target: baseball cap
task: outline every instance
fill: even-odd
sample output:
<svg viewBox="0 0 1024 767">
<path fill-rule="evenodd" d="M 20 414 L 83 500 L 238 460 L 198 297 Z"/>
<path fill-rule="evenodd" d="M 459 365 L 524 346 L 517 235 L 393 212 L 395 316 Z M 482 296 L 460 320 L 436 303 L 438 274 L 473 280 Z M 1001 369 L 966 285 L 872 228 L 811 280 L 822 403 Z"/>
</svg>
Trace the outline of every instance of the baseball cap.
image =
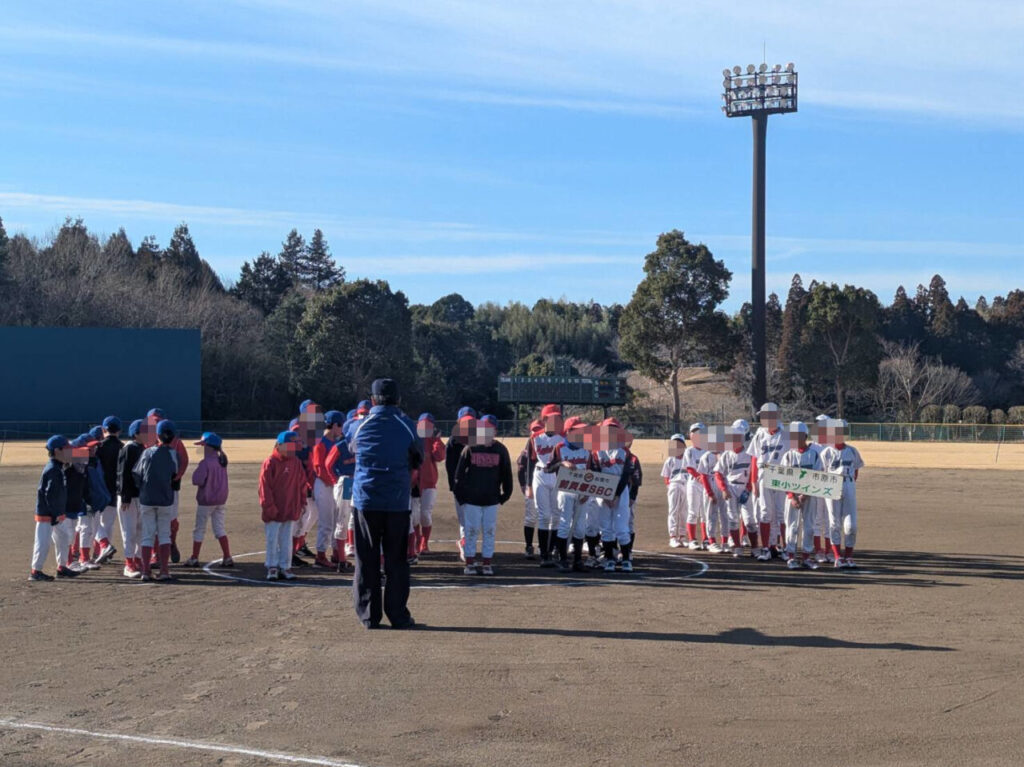
<svg viewBox="0 0 1024 767">
<path fill-rule="evenodd" d="M 706 431 L 706 426 L 701 422 L 696 422 L 691 424 L 688 431 L 692 433 L 696 431 L 700 431 L 701 432 Z"/>
<path fill-rule="evenodd" d="M 293 418 L 289 423 L 288 429 L 293 430 L 299 428 L 299 418 Z"/>
<path fill-rule="evenodd" d="M 779 407 L 777 403 L 771 402 L 765 402 L 757 412 L 758 416 L 765 414 L 779 414 Z"/>
<path fill-rule="evenodd" d="M 426 421 L 435 422 L 435 418 L 430 412 L 425 412 L 420 414 L 418 418 L 418 422 Z"/>
<path fill-rule="evenodd" d="M 824 414 L 820 414 L 815 417 L 815 422 L 818 423 L 824 422 L 828 420 L 829 420 L 829 416 L 828 416 Z"/>
<path fill-rule="evenodd" d="M 358 403 L 357 408 L 357 414 L 363 414 L 368 413 L 372 406 L 371 400 L 363 400 Z"/>
<path fill-rule="evenodd" d="M 310 399 L 306 399 L 300 404 L 299 409 L 299 413 L 305 412 L 308 407 L 317 403 Z"/>
<path fill-rule="evenodd" d="M 468 406 L 464 406 L 460 408 L 457 414 L 457 418 L 460 420 L 465 416 L 469 415 L 475 418 L 477 417 L 477 411 L 473 408 Z"/>
<path fill-rule="evenodd" d="M 481 422 L 485 422 L 493 426 L 497 427 L 498 422 L 496 416 L 488 414 L 480 417 L 479 420 Z"/>
<path fill-rule="evenodd" d="M 542 407 L 540 418 L 545 419 L 552 416 L 562 416 L 561 408 L 557 405 L 553 404 L 549 404 Z"/>
<path fill-rule="evenodd" d="M 159 421 L 156 427 L 156 432 L 158 436 L 164 436 L 166 435 L 175 436 L 177 432 L 176 425 L 168 419 L 164 419 Z"/>
<path fill-rule="evenodd" d="M 116 416 L 108 416 L 102 420 L 102 427 L 109 431 L 113 430 L 120 431 L 122 428 L 122 421 Z"/>
<path fill-rule="evenodd" d="M 68 447 L 70 443 L 64 435 L 53 435 L 47 440 L 46 445 L 47 450 L 51 452 Z"/>
<path fill-rule="evenodd" d="M 670 437 L 670 441 L 676 441 L 685 442 L 685 438 L 683 434 L 675 433 Z"/>
<path fill-rule="evenodd" d="M 128 435 L 132 437 L 136 436 L 141 430 L 145 422 L 143 419 L 137 419 L 132 421 L 128 429 Z"/>
<path fill-rule="evenodd" d="M 344 422 L 344 416 L 340 411 L 332 410 L 325 413 L 325 423 L 327 426 L 342 425 Z"/>
<path fill-rule="evenodd" d="M 163 419 L 166 417 L 164 411 L 160 408 L 154 408 L 147 412 L 147 418 L 154 418 Z"/>
<path fill-rule="evenodd" d="M 794 433 L 807 434 L 809 430 L 805 422 L 799 421 L 794 421 L 789 424 L 789 432 Z"/>
<path fill-rule="evenodd" d="M 70 446 L 78 448 L 84 448 L 89 446 L 90 442 L 90 438 L 88 434 L 81 434 L 69 442 Z"/>
<path fill-rule="evenodd" d="M 458 420 L 459 423 L 470 423 L 476 421 L 477 419 L 475 415 L 471 413 L 466 414 L 461 416 Z"/>
<path fill-rule="evenodd" d="M 613 417 L 609 417 L 601 422 L 601 426 L 605 426 L 621 428 L 621 423 L 617 419 Z"/>
<path fill-rule="evenodd" d="M 358 414 L 358 409 L 352 409 L 346 412 L 346 422 L 352 420 L 356 418 Z"/>
<path fill-rule="evenodd" d="M 95 426 L 90 429 L 88 433 L 91 442 L 98 444 L 100 442 L 104 439 L 103 426 Z"/>
<path fill-rule="evenodd" d="M 276 438 L 276 444 L 280 445 L 283 444 L 294 443 L 298 441 L 298 436 L 296 432 L 290 431 L 281 431 Z"/>
<path fill-rule="evenodd" d="M 399 395 L 397 382 L 389 378 L 381 378 L 373 381 L 371 388 L 371 393 L 373 396 L 387 399 L 396 399 Z"/>
<path fill-rule="evenodd" d="M 194 443 L 196 446 L 209 446 L 215 449 L 219 449 L 222 445 L 222 440 L 216 433 L 210 432 L 204 432 L 200 440 Z"/>
<path fill-rule="evenodd" d="M 746 434 L 750 429 L 748 421 L 744 419 L 736 419 L 732 424 L 732 428 L 737 430 L 744 434 Z"/>
</svg>

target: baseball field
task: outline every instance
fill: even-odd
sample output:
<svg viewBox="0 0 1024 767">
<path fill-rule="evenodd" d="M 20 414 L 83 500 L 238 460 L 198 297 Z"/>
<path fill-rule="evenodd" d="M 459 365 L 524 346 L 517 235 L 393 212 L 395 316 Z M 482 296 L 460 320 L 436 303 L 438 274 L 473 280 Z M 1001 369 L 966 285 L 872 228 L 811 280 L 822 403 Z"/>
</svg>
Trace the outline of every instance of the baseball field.
<svg viewBox="0 0 1024 767">
<path fill-rule="evenodd" d="M 658 477 L 664 443 L 636 444 L 647 479 L 638 499 L 636 573 L 561 575 L 522 558 L 522 498 L 518 493 L 500 513 L 496 577 L 464 577 L 456 557 L 453 503 L 441 492 L 435 515 L 435 551 L 415 567 L 411 610 L 423 630 L 366 632 L 351 612 L 349 576 L 303 570 L 294 584 L 263 582 L 263 535 L 256 498 L 257 462 L 271 449 L 267 442 L 224 444 L 231 459 L 228 529 L 238 565 L 233 571 L 176 569 L 176 584 L 146 584 L 121 577 L 121 559 L 70 581 L 28 583 L 33 509 L 43 450 L 37 445 L 7 445 L 0 461 L 0 587 L 0 765 L 358 765 L 364 767 L 519 765 L 1020 765 L 1024 759 L 1024 655 L 1024 529 L 1021 504 L 1024 446 L 960 445 L 860 443 L 866 463 L 859 485 L 858 571 L 788 571 L 783 564 L 667 548 L 664 487 Z M 194 514 L 192 496 L 183 492 L 181 539 L 187 543 Z M 208 532 L 203 561 L 220 556 Z"/>
</svg>

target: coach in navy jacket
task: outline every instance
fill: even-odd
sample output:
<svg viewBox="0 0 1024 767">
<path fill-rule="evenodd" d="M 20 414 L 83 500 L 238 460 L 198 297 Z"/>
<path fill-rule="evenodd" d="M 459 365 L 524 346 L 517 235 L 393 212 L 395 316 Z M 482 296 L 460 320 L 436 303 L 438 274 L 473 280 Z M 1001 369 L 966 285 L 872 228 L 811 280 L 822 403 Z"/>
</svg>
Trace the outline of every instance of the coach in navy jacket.
<svg viewBox="0 0 1024 767">
<path fill-rule="evenodd" d="M 391 379 L 377 379 L 372 386 L 373 407 L 351 432 L 350 448 L 356 457 L 352 499 L 355 523 L 355 571 L 353 581 L 355 610 L 360 620 L 368 628 L 378 628 L 385 613 L 393 628 L 401 629 L 416 627 L 407 607 L 410 585 L 410 576 L 407 552 L 410 517 L 411 474 L 423 461 L 422 443 L 416 432 L 416 424 L 401 411 L 397 383 Z M 383 601 L 381 595 L 380 555 L 383 551 L 386 580 Z"/>
</svg>

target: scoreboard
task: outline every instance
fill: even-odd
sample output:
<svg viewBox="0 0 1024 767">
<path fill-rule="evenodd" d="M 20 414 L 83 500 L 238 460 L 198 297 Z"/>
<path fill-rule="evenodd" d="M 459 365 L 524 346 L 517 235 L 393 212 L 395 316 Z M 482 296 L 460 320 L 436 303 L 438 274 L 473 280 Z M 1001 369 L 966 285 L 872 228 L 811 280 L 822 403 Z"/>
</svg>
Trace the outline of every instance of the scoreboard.
<svg viewBox="0 0 1024 767">
<path fill-rule="evenodd" d="M 616 406 L 625 405 L 627 401 L 627 387 L 625 378 L 607 377 L 598 378 L 574 376 L 500 376 L 498 380 L 498 401 L 505 403 L 538 404 L 570 404 Z"/>
</svg>

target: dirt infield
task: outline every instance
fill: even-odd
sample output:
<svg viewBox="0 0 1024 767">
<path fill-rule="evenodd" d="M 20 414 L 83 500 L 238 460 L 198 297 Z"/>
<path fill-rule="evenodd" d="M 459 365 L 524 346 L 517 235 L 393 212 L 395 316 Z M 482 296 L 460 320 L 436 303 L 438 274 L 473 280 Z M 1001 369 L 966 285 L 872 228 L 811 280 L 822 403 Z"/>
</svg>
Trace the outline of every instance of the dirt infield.
<svg viewBox="0 0 1024 767">
<path fill-rule="evenodd" d="M 521 495 L 501 511 L 499 539 L 518 543 L 501 546 L 491 587 L 461 575 L 451 543 L 414 569 L 413 614 L 428 627 L 419 632 L 365 631 L 353 617 L 346 575 L 308 575 L 296 586 L 261 582 L 262 531 L 254 498 L 257 466 L 233 462 L 228 524 L 242 582 L 182 568 L 173 586 L 127 581 L 113 565 L 68 582 L 26 583 L 38 466 L 0 469 L 0 643 L 6 656 L 0 682 L 0 765 L 272 765 L 288 763 L 379 766 L 479 765 L 1018 765 L 1023 752 L 1024 662 L 1020 653 L 1024 566 L 1020 475 L 1004 471 L 898 470 L 870 467 L 860 482 L 860 572 L 788 572 L 782 565 L 668 550 L 664 529 L 664 494 L 652 462 L 638 511 L 637 574 L 567 578 L 521 558 Z M 444 492 L 436 512 L 436 538 L 454 538 L 454 508 Z M 182 502 L 182 538 L 187 540 L 195 506 Z M 208 533 L 203 555 L 213 558 L 217 548 Z"/>
<path fill-rule="evenodd" d="M 1024 470 L 1024 443 L 1014 443 L 882 442 L 864 441 L 855 443 L 870 468 L 949 469 L 992 469 L 1017 471 Z M 44 441 L 29 442 L 19 441 L 6 443 L 0 456 L 0 467 L 35 467 L 45 463 Z M 224 447 L 234 463 L 259 463 L 270 453 L 272 440 L 251 439 L 247 440 L 225 440 Z M 656 464 L 659 468 L 666 456 L 666 440 L 637 440 L 631 448 L 645 465 Z M 525 438 L 504 440 L 514 458 L 525 443 Z M 201 453 L 195 452 L 192 459 L 201 458 Z"/>
</svg>

